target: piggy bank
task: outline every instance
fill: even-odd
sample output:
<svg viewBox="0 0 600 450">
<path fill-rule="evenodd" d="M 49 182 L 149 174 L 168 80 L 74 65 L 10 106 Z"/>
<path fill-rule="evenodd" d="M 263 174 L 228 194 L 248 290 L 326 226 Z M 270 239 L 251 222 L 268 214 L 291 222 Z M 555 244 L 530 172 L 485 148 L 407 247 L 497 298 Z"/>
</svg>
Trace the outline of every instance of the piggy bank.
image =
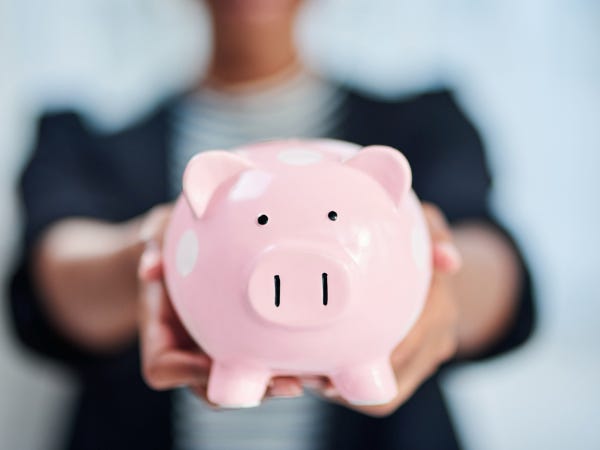
<svg viewBox="0 0 600 450">
<path fill-rule="evenodd" d="M 320 375 L 329 377 L 341 396 L 354 405 L 373 405 L 387 403 L 397 395 L 396 378 L 390 363 L 391 352 L 413 325 L 424 306 L 431 275 L 431 245 L 421 207 L 411 188 L 411 169 L 405 157 L 395 149 L 382 146 L 359 147 L 346 142 L 329 140 L 282 140 L 254 144 L 231 151 L 205 151 L 190 159 L 183 176 L 183 191 L 174 208 L 165 236 L 163 254 L 165 278 L 174 309 L 192 338 L 213 359 L 206 393 L 210 401 L 225 407 L 249 407 L 259 404 L 273 375 Z"/>
</svg>

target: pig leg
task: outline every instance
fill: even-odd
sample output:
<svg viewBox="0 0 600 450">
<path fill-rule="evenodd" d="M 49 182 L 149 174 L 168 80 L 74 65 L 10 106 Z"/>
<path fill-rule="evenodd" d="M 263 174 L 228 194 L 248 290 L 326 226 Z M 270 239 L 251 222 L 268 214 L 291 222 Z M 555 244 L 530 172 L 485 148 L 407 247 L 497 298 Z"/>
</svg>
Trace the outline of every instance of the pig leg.
<svg viewBox="0 0 600 450">
<path fill-rule="evenodd" d="M 395 374 L 392 368 L 388 356 L 374 361 L 370 363 L 352 366 L 337 372 L 331 378 L 334 385 L 342 397 L 352 404 L 357 405 L 375 405 L 387 403 L 394 399 L 397 394 L 397 384 Z"/>
<path fill-rule="evenodd" d="M 210 401 L 223 407 L 232 408 L 242 408 L 258 406 L 264 395 L 271 377 L 270 371 L 263 369 L 251 368 L 242 365 L 226 364 L 215 361 L 212 366 L 208 384 L 207 396 Z"/>
</svg>

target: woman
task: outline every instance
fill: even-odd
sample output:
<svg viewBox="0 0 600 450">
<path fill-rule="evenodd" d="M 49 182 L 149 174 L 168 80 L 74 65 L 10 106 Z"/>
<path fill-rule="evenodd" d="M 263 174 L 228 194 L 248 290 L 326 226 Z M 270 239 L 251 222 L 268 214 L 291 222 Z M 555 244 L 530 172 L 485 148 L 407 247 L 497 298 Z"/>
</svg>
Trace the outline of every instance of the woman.
<svg viewBox="0 0 600 450">
<path fill-rule="evenodd" d="M 520 256 L 510 238 L 490 216 L 487 201 L 490 181 L 479 136 L 457 107 L 450 94 L 442 90 L 399 102 L 379 102 L 310 74 L 299 61 L 293 38 L 293 26 L 300 0 L 254 1 L 214 0 L 207 1 L 214 26 L 214 49 L 208 73 L 189 93 L 166 104 L 126 130 L 106 136 L 93 132 L 72 112 L 43 117 L 35 150 L 20 184 L 27 219 L 23 261 L 12 282 L 12 307 L 17 333 L 28 347 L 68 365 L 83 383 L 67 449 L 259 448 L 298 449 L 336 448 L 422 449 L 459 447 L 436 378 L 439 367 L 449 361 L 493 355 L 520 344 L 532 328 L 532 309 L 528 278 Z M 391 403 L 375 407 L 348 407 L 325 380 L 273 379 L 268 397 L 293 397 L 301 395 L 305 386 L 329 403 L 308 396 L 287 400 L 269 400 L 257 409 L 216 413 L 189 392 L 203 399 L 210 359 L 189 339 L 171 308 L 161 281 L 159 243 L 169 207 L 151 208 L 171 201 L 178 194 L 182 168 L 193 153 L 212 148 L 225 148 L 271 136 L 334 137 L 362 144 L 385 144 L 402 149 L 413 167 L 414 189 L 423 201 L 435 248 L 435 273 L 424 312 L 413 329 L 392 355 L 400 395 Z M 136 336 L 140 336 L 142 367 Z M 170 389 L 187 385 L 174 394 Z"/>
</svg>

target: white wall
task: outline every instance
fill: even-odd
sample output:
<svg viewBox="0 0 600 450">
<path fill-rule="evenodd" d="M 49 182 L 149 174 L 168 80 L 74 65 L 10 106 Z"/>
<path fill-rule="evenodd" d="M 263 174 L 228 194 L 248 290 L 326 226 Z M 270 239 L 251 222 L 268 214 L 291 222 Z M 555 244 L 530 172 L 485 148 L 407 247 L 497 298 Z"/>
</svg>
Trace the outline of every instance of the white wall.
<svg viewBox="0 0 600 450">
<path fill-rule="evenodd" d="M 445 385 L 466 443 L 470 449 L 577 449 L 600 448 L 600 387 L 600 355 L 594 345 L 599 341 L 600 289 L 597 283 L 600 180 L 596 173 L 600 160 L 600 4 L 591 0 L 527 0 L 518 3 L 498 0 L 423 0 L 416 2 L 393 0 L 318 0 L 308 6 L 299 35 L 309 61 L 331 75 L 379 91 L 403 95 L 447 82 L 457 89 L 461 102 L 483 131 L 496 175 L 494 198 L 499 213 L 517 233 L 534 268 L 539 294 L 541 323 L 532 343 L 516 353 L 448 375 Z M 206 23 L 193 5 L 183 0 L 167 2 L 156 0 L 0 0 L 0 209 L 0 268 L 5 274 L 18 225 L 12 185 L 30 143 L 35 114 L 41 108 L 73 104 L 87 112 L 99 127 L 121 126 L 201 69 L 208 45 Z M 73 396 L 71 384 L 57 369 L 22 355 L 11 342 L 3 315 L 0 322 L 0 447 L 24 449 L 48 448 L 49 439 L 62 428 L 63 411 Z"/>
</svg>

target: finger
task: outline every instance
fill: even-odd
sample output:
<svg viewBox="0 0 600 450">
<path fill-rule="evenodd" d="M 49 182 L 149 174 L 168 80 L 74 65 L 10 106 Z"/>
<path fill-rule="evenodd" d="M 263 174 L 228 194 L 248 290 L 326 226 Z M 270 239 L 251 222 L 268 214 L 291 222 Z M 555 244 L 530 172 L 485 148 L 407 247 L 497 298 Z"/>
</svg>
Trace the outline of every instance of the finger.
<svg viewBox="0 0 600 450">
<path fill-rule="evenodd" d="M 329 379 L 324 376 L 314 376 L 310 375 L 308 376 L 304 376 L 298 377 L 303 387 L 307 388 L 314 391 L 318 391 L 324 389 L 329 383 Z"/>
<path fill-rule="evenodd" d="M 140 299 L 139 304 L 141 321 L 140 326 L 142 333 L 142 337 L 146 337 L 146 333 L 170 333 L 172 320 L 177 316 L 172 307 L 166 293 L 162 282 L 158 280 L 140 281 Z"/>
<path fill-rule="evenodd" d="M 320 393 L 327 399 L 339 401 L 342 397 L 338 390 L 335 386 L 331 381 L 332 380 L 328 380 L 326 384 L 320 389 Z"/>
<path fill-rule="evenodd" d="M 198 382 L 199 377 L 205 376 L 210 366 L 210 358 L 197 348 L 189 350 L 181 348 L 181 330 L 174 312 L 160 282 L 153 281 L 148 283 L 142 283 L 140 303 L 140 335 L 142 364 L 144 377 L 150 386 L 159 389 L 174 387 L 193 382 Z"/>
<path fill-rule="evenodd" d="M 439 208 L 432 204 L 428 203 L 423 203 L 423 210 L 432 242 L 433 258 L 434 267 L 438 270 L 446 272 L 454 272 L 460 269 L 462 259 L 458 250 L 453 241 L 451 229 L 444 215 Z"/>
<path fill-rule="evenodd" d="M 271 381 L 267 390 L 265 397 L 293 398 L 298 397 L 303 395 L 303 388 L 300 380 L 295 377 L 274 377 Z"/>
<path fill-rule="evenodd" d="M 162 243 L 162 238 L 163 232 L 167 225 L 173 208 L 172 204 L 164 204 L 153 207 L 146 215 L 140 227 L 139 236 L 141 242 L 147 242 L 154 239 L 160 246 Z"/>
<path fill-rule="evenodd" d="M 451 273 L 457 272 L 462 267 L 462 257 L 456 246 L 451 242 L 436 242 L 433 247 L 433 255 L 434 267 L 442 272 Z"/>
<path fill-rule="evenodd" d="M 158 279 L 162 277 L 162 256 L 161 252 L 164 232 L 171 214 L 172 209 L 172 205 L 169 204 L 165 205 L 160 205 L 153 208 L 147 213 L 140 228 L 139 237 L 140 235 L 140 241 L 144 243 L 144 249 L 138 267 L 138 277 L 143 280 L 147 280 Z"/>
<path fill-rule="evenodd" d="M 149 240 L 146 244 L 139 263 L 138 270 L 138 279 L 145 281 L 158 280 L 162 278 L 163 274 L 162 265 L 162 257 L 161 250 L 157 242 L 153 240 Z"/>
<path fill-rule="evenodd" d="M 143 374 L 146 381 L 149 386 L 157 390 L 168 389 L 195 384 L 206 384 L 208 379 L 210 367 L 210 361 L 202 355 L 184 351 L 176 350 L 166 350 L 145 360 L 143 364 Z"/>
<path fill-rule="evenodd" d="M 451 240 L 451 231 L 444 214 L 438 207 L 431 203 L 423 202 L 422 205 L 423 211 L 431 236 L 435 240 Z"/>
<path fill-rule="evenodd" d="M 201 351 L 194 339 L 189 335 L 174 309 L 165 289 L 163 281 L 154 280 L 149 282 L 141 281 L 140 312 L 140 320 L 141 318 L 140 330 L 148 333 L 155 333 L 159 335 L 151 342 L 154 346 L 162 343 L 169 348 L 175 348 L 193 350 L 197 352 Z"/>
<path fill-rule="evenodd" d="M 320 379 L 303 380 L 303 386 L 311 390 L 315 394 L 327 401 L 344 405 L 350 408 L 353 406 L 349 403 L 342 397 L 337 389 L 330 379 L 326 377 L 320 377 Z"/>
</svg>

